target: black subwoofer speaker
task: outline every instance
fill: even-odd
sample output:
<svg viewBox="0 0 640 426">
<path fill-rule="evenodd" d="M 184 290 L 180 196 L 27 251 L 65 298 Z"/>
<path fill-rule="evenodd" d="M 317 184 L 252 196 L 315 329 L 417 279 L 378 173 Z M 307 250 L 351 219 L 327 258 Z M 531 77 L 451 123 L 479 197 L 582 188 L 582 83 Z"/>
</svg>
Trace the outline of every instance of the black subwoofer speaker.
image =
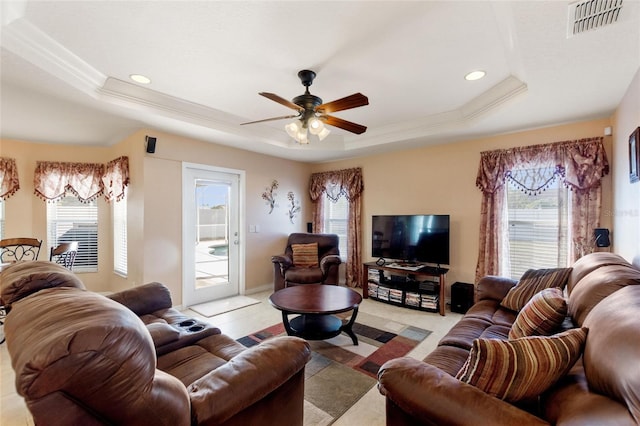
<svg viewBox="0 0 640 426">
<path fill-rule="evenodd" d="M 458 282 L 451 285 L 451 311 L 459 313 L 466 313 L 469 308 L 474 304 L 474 295 L 475 289 L 473 284 Z"/>
</svg>

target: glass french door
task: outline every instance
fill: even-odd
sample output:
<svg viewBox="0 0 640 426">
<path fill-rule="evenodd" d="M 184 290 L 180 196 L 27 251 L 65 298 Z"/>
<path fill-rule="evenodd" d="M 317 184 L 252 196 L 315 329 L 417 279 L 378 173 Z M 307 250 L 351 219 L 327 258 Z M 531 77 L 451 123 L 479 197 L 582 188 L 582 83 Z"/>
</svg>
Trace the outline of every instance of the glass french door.
<svg viewBox="0 0 640 426">
<path fill-rule="evenodd" d="M 193 164 L 183 164 L 183 305 L 187 307 L 196 304 L 238 295 L 241 287 L 240 266 L 240 190 L 241 174 L 222 169 Z"/>
</svg>

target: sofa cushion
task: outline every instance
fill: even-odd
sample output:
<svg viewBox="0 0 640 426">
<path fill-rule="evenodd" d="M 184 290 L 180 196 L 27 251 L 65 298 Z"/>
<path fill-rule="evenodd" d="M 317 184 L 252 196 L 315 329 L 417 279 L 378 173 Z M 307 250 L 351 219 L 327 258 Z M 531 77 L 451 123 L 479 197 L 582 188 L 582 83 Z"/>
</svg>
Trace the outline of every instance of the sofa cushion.
<svg viewBox="0 0 640 426">
<path fill-rule="evenodd" d="M 525 272 L 517 285 L 510 290 L 502 301 L 501 306 L 514 311 L 519 311 L 523 308 L 533 295 L 544 289 L 549 288 L 557 287 L 561 289 L 565 287 L 572 268 L 552 268 L 550 269 L 531 269 Z"/>
<path fill-rule="evenodd" d="M 580 356 L 586 339 L 587 328 L 569 330 L 550 337 L 534 336 L 513 340 L 475 339 L 468 359 L 456 376 L 459 380 L 477 387 L 485 392 L 498 398 L 511 402 L 531 400 L 542 393 L 568 372 Z"/>
<path fill-rule="evenodd" d="M 568 311 L 575 325 L 581 326 L 590 311 L 604 299 L 608 296 L 627 286 L 640 285 L 640 271 L 629 264 L 625 265 L 618 265 L 606 265 L 594 270 L 579 281 L 569 296 Z"/>
<path fill-rule="evenodd" d="M 534 295 L 531 299 L 521 310 L 512 326 L 508 336 L 509 339 L 515 339 L 528 336 L 533 336 L 537 335 L 546 336 L 553 334 L 560 326 L 563 322 L 567 313 L 567 304 L 562 291 L 558 288 L 548 288 Z"/>
<path fill-rule="evenodd" d="M 436 367 L 454 377 L 464 364 L 468 358 L 469 352 L 468 350 L 453 346 L 443 345 L 445 346 L 439 346 L 424 358 L 424 362 L 428 363 Z"/>
<path fill-rule="evenodd" d="M 67 287 L 85 289 L 85 287 L 81 280 L 71 271 L 56 263 L 47 261 L 18 261 L 3 268 L 0 281 L 0 298 L 4 306 L 9 310 L 12 304 L 18 301 L 44 289 L 60 287 Z"/>
<path fill-rule="evenodd" d="M 442 338 L 438 344 L 439 346 L 444 345 L 453 346 L 468 350 L 470 349 L 475 339 L 479 338 L 485 330 L 493 325 L 491 322 L 478 318 L 468 318 L 465 316 L 451 328 L 449 332 Z"/>
<path fill-rule="evenodd" d="M 190 385 L 194 381 L 204 376 L 209 372 L 227 363 L 227 360 L 221 358 L 198 345 L 189 345 L 157 357 L 157 368 L 177 378 L 186 386 Z M 222 334 L 210 337 L 214 339 L 224 338 Z"/>
<path fill-rule="evenodd" d="M 318 243 L 309 243 L 307 244 L 292 244 L 293 259 L 293 263 L 296 267 L 307 268 L 319 267 L 318 258 Z"/>
<path fill-rule="evenodd" d="M 603 394 L 624 404 L 638 425 L 640 422 L 640 369 L 638 365 L 640 357 L 640 323 L 638 314 L 640 310 L 640 286 L 635 285 L 623 288 L 608 296 L 594 307 L 584 321 L 585 327 L 589 327 L 589 339 L 585 347 L 583 361 L 586 378 L 590 389 L 595 392 Z"/>
<path fill-rule="evenodd" d="M 574 287 L 581 279 L 602 266 L 615 265 L 624 265 L 629 266 L 629 263 L 621 256 L 617 254 L 608 252 L 595 252 L 586 255 L 577 260 L 572 266 L 572 270 L 567 285 L 567 292 L 570 295 Z"/>
<path fill-rule="evenodd" d="M 287 270 L 285 274 L 286 285 L 305 284 L 321 284 L 323 277 L 322 270 L 318 268 L 302 268 L 292 267 Z"/>
</svg>

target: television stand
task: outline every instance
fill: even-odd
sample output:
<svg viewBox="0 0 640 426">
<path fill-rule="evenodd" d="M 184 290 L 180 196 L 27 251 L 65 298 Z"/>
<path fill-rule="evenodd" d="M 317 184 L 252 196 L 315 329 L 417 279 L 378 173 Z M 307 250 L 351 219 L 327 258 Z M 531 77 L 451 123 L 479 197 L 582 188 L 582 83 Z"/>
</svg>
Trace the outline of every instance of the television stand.
<svg viewBox="0 0 640 426">
<path fill-rule="evenodd" d="M 391 263 L 380 265 L 375 262 L 368 262 L 363 264 L 364 268 L 363 289 L 363 298 L 371 298 L 388 303 L 410 308 L 440 313 L 443 317 L 445 313 L 445 276 L 449 269 L 424 265 L 402 266 L 407 262 L 400 262 L 399 267 Z M 386 278 L 384 272 L 388 272 L 389 278 Z"/>
</svg>

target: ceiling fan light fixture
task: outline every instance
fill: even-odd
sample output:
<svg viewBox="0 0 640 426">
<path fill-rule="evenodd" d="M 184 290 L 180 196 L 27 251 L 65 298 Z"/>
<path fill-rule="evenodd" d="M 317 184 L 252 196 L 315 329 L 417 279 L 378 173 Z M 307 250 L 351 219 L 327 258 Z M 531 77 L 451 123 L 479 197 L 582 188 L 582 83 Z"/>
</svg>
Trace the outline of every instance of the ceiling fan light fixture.
<svg viewBox="0 0 640 426">
<path fill-rule="evenodd" d="M 369 104 L 368 98 L 361 93 L 357 93 L 329 102 L 323 102 L 321 98 L 310 93 L 308 89 L 316 75 L 314 71 L 302 70 L 297 74 L 305 88 L 305 93 L 294 98 L 290 101 L 271 92 L 259 92 L 260 95 L 296 111 L 297 115 L 289 115 L 242 123 L 240 125 L 259 123 L 283 119 L 296 118 L 293 122 L 286 124 L 284 128 L 290 137 L 300 144 L 309 144 L 309 134 L 316 135 L 321 142 L 331 133 L 327 125 L 339 128 L 358 135 L 366 131 L 367 127 L 327 114 L 364 106 Z"/>
</svg>

